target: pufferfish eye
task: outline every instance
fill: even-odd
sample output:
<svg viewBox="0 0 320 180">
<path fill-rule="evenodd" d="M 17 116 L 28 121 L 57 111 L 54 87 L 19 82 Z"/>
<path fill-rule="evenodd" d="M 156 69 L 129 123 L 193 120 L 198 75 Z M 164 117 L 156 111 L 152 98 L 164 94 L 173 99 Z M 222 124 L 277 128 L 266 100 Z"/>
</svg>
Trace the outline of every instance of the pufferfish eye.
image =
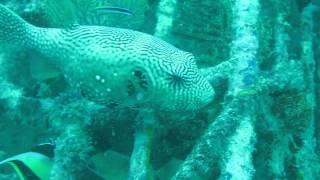
<svg viewBox="0 0 320 180">
<path fill-rule="evenodd" d="M 178 88 L 179 88 L 185 85 L 186 83 L 186 81 L 185 76 L 184 78 L 181 74 L 177 73 L 172 73 L 168 74 L 168 75 L 166 79 L 171 87 Z"/>
</svg>

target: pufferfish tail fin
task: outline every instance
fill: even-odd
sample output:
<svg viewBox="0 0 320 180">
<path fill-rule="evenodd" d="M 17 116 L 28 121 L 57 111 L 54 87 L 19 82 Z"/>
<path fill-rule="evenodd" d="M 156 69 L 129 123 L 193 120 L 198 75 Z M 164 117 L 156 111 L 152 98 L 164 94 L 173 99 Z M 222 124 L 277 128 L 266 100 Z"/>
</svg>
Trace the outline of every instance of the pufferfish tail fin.
<svg viewBox="0 0 320 180">
<path fill-rule="evenodd" d="M 33 27 L 32 25 L 28 23 L 16 14 L 3 5 L 0 4 L 0 44 L 9 45 L 13 45 L 17 44 L 22 45 L 26 44 L 27 41 L 29 36 L 32 31 Z"/>
</svg>

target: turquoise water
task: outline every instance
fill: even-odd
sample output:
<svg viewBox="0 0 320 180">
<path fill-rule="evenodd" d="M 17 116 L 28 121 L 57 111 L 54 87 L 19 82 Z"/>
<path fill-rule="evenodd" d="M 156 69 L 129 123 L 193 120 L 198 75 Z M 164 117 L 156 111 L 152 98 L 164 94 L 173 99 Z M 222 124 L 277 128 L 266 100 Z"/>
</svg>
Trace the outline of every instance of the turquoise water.
<svg viewBox="0 0 320 180">
<path fill-rule="evenodd" d="M 320 2 L 316 0 L 223 0 L 219 1 L 207 0 L 116 0 L 32 0 L 0 0 L 0 130 L 0 180 L 24 179 L 29 180 L 84 180 L 107 179 L 154 180 L 269 179 L 320 179 L 320 114 L 318 108 L 320 94 L 319 87 L 319 34 Z"/>
</svg>

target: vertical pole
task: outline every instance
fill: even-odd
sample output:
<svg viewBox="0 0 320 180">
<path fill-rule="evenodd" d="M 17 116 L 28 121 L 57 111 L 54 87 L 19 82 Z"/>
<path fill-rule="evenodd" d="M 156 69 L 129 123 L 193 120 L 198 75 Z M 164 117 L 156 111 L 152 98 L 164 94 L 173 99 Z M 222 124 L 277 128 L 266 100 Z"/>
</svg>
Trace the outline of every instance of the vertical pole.
<svg viewBox="0 0 320 180">
<path fill-rule="evenodd" d="M 151 171 L 150 157 L 151 153 L 152 141 L 155 122 L 155 116 L 151 110 L 141 110 L 137 116 L 138 117 L 134 120 L 136 121 L 136 125 L 135 140 L 133 150 L 131 156 L 130 163 L 129 176 L 128 180 L 149 180 L 153 179 L 153 177 Z"/>
</svg>

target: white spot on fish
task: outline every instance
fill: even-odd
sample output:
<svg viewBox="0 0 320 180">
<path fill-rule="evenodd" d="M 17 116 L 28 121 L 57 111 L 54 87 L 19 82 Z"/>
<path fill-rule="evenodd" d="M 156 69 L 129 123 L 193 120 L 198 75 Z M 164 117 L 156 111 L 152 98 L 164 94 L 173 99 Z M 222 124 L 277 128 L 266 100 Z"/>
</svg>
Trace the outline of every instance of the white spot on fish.
<svg viewBox="0 0 320 180">
<path fill-rule="evenodd" d="M 101 79 L 101 83 L 105 83 L 105 79 Z"/>
<path fill-rule="evenodd" d="M 142 100 L 144 95 L 142 94 L 144 93 L 139 93 L 136 95 L 136 99 L 139 101 Z"/>
<path fill-rule="evenodd" d="M 111 89 L 109 88 L 107 88 L 107 92 L 111 92 Z"/>
<path fill-rule="evenodd" d="M 118 73 L 113 73 L 113 76 L 117 77 L 118 75 Z"/>
<path fill-rule="evenodd" d="M 96 80 L 98 80 L 98 81 L 102 78 L 98 75 L 95 76 Z"/>
</svg>

